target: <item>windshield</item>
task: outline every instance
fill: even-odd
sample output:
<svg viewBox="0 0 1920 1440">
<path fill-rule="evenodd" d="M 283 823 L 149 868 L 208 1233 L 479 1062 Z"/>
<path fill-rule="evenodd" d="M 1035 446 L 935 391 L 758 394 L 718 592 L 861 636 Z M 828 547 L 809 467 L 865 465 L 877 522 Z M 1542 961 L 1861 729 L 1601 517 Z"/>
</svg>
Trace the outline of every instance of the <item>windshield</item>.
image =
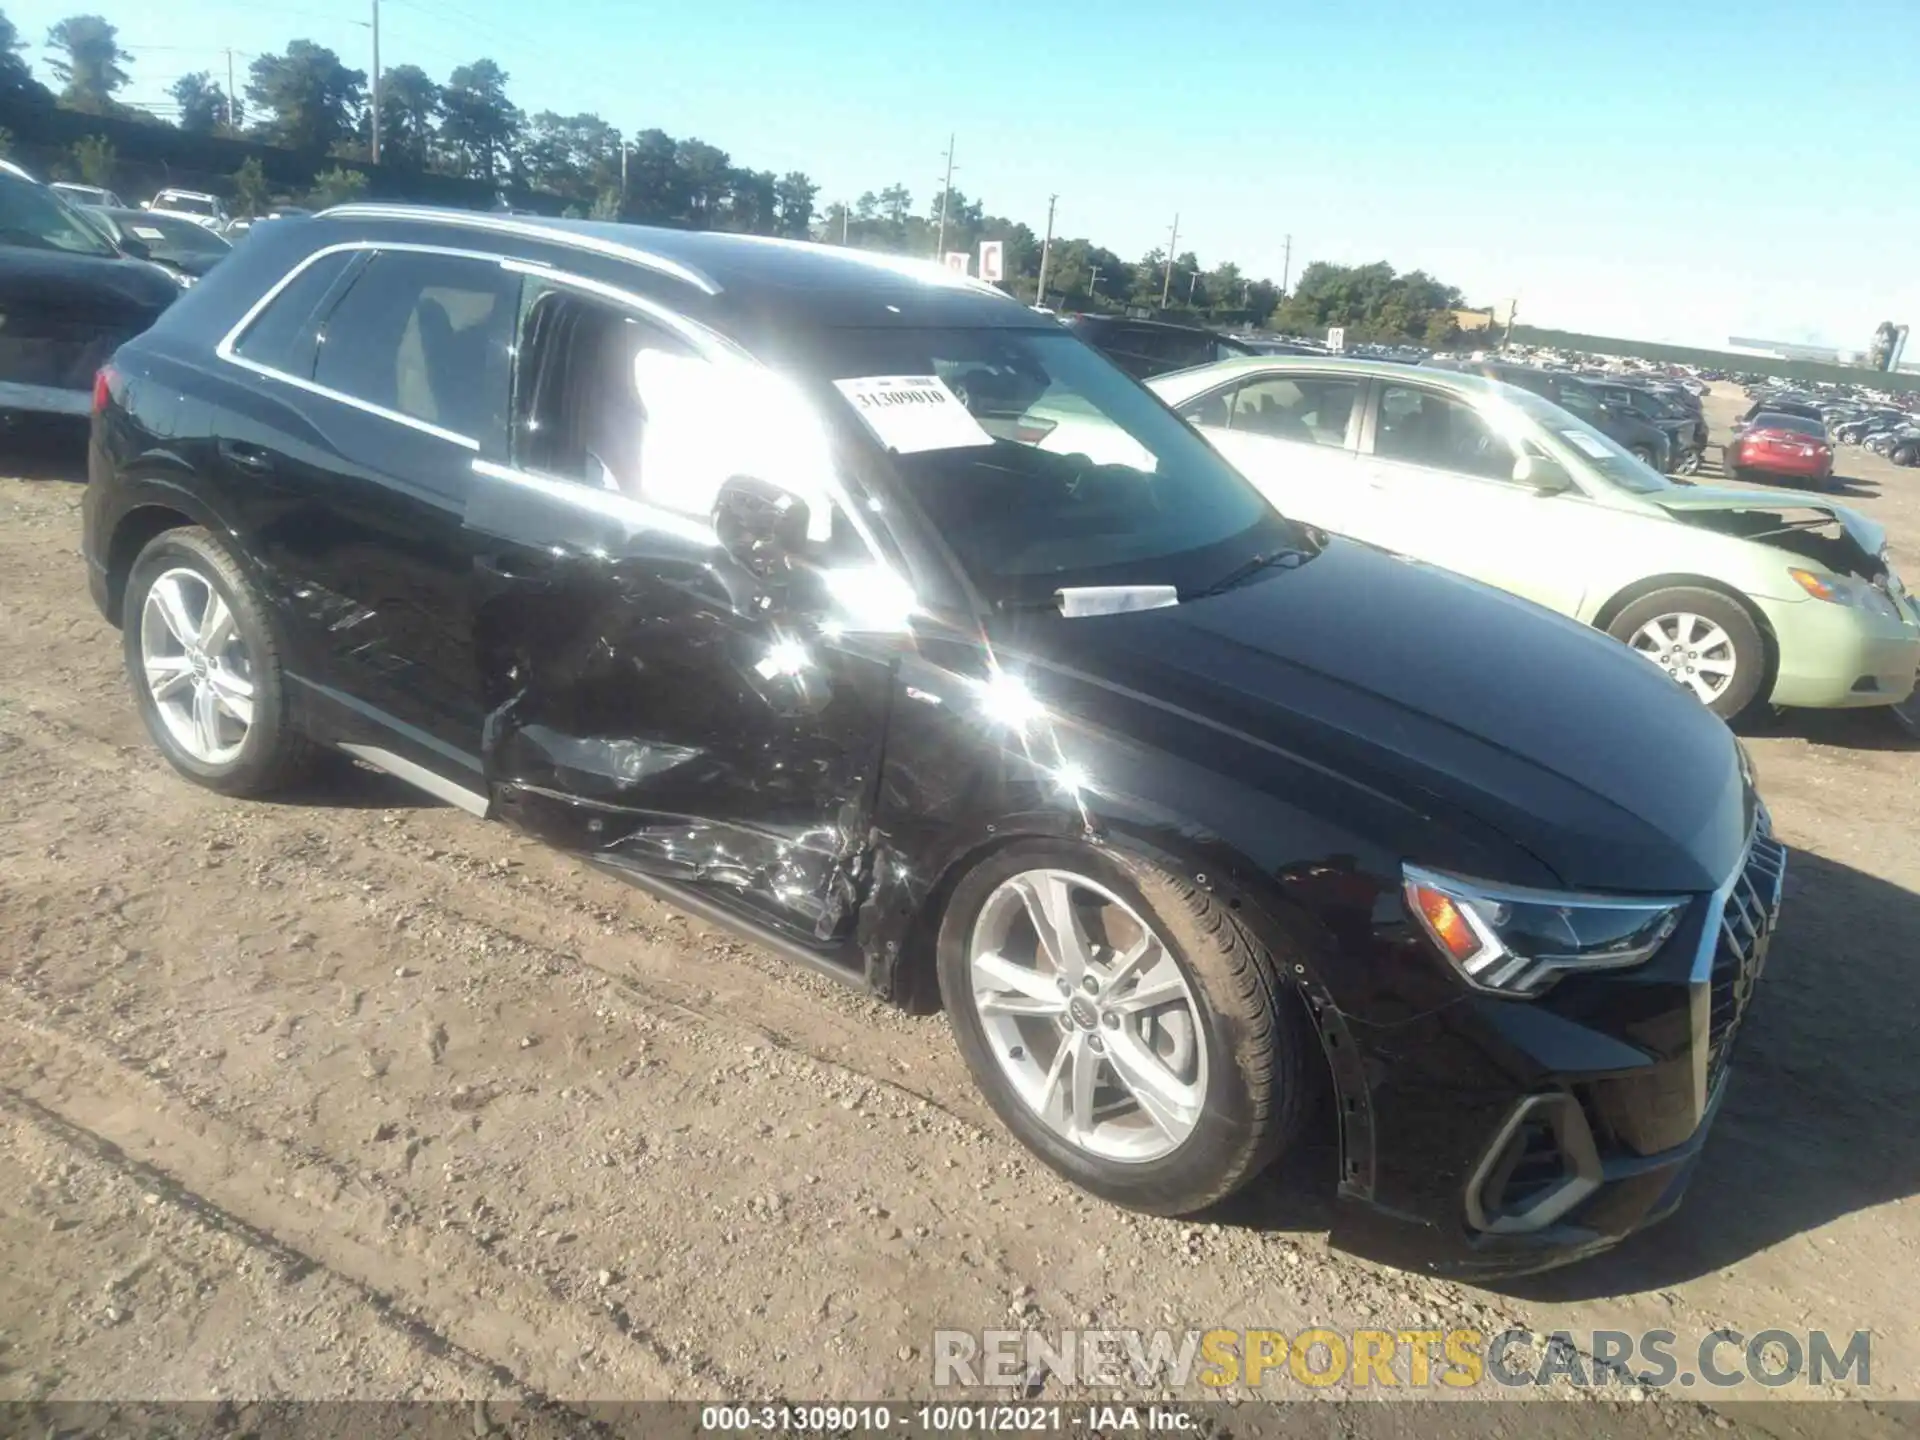
<svg viewBox="0 0 1920 1440">
<path fill-rule="evenodd" d="M 232 248 L 228 241 L 192 221 L 139 211 L 108 213 L 124 233 L 142 241 L 154 255 L 220 255 Z"/>
<path fill-rule="evenodd" d="M 887 328 L 827 331 L 818 342 L 834 404 L 857 416 L 891 455 L 896 472 L 982 592 L 1001 604 L 1043 603 L 1059 588 L 1092 585 L 1173 585 L 1186 595 L 1211 586 L 1258 555 L 1305 547 L 1304 536 L 1201 439 L 1134 381 L 1080 340 L 1057 329 Z"/>
<path fill-rule="evenodd" d="M 217 204 L 211 197 L 185 194 L 178 192 L 163 192 L 153 203 L 155 208 L 161 208 L 211 217 L 217 213 Z"/>
<path fill-rule="evenodd" d="M 31 181 L 0 172 L 0 243 L 32 248 L 112 258 L 118 253 L 101 232 L 87 223 L 50 190 Z"/>
<path fill-rule="evenodd" d="M 1634 494 L 1653 494 L 1674 488 L 1671 482 L 1594 426 L 1586 422 L 1571 406 L 1565 408 L 1520 387 L 1508 387 L 1503 398 L 1539 425 L 1561 446 L 1574 452 L 1584 471 L 1611 485 Z M 1589 406 L 1592 398 L 1583 395 Z"/>
</svg>

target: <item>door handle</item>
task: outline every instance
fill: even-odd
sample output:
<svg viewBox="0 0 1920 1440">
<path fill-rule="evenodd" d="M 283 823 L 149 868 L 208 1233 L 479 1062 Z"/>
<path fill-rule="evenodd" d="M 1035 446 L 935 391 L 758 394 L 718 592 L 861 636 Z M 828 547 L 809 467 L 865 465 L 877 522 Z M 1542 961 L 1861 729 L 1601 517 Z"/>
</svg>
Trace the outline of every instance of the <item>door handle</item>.
<svg viewBox="0 0 1920 1440">
<path fill-rule="evenodd" d="M 476 568 L 482 573 L 495 579 L 520 582 L 538 581 L 543 582 L 551 578 L 554 567 L 551 560 L 543 557 L 482 554 L 476 557 Z"/>
<path fill-rule="evenodd" d="M 263 447 L 245 441 L 221 440 L 218 444 L 219 453 L 230 462 L 241 469 L 258 474 L 268 473 L 274 468 L 271 454 Z"/>
</svg>

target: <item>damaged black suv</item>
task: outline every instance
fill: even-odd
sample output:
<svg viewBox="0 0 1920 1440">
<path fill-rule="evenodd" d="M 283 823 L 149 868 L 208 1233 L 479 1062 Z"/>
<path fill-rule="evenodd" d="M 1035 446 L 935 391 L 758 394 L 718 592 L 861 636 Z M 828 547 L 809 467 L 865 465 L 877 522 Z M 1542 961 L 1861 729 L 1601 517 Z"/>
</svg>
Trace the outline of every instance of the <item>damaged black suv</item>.
<svg viewBox="0 0 1920 1440">
<path fill-rule="evenodd" d="M 1316 1107 L 1338 1116 L 1342 1244 L 1461 1274 L 1535 1268 L 1600 1249 L 1676 1205 L 1726 1080 L 1728 1052 L 1773 932 L 1784 859 L 1730 732 L 1654 668 L 1601 635 L 1488 588 L 1288 521 L 1139 384 L 1052 320 L 964 276 L 849 250 L 737 236 L 354 205 L 265 227 L 117 356 L 97 384 L 84 534 L 94 598 L 122 633 L 133 695 L 154 741 L 182 774 L 234 796 L 284 788 L 338 750 L 476 814 L 507 820 L 793 959 L 920 1009 L 943 1004 L 962 1053 L 1006 1125 L 1060 1174 L 1118 1203 L 1167 1214 L 1201 1210 L 1285 1154 Z"/>
</svg>

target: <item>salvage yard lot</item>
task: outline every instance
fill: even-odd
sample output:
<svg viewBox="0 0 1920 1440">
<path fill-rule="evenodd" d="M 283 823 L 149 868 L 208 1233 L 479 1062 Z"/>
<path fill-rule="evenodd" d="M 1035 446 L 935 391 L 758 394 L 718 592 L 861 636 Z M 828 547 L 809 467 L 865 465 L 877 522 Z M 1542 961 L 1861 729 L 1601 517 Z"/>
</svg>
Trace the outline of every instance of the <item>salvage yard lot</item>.
<svg viewBox="0 0 1920 1440">
<path fill-rule="evenodd" d="M 0 1276 L 0 1397 L 870 1398 L 928 1394 L 933 1330 L 1008 1327 L 1641 1329 L 1874 1332 L 1872 1379 L 1828 1392 L 1920 1399 L 1920 1145 L 1920 1000 L 1920 752 L 1877 714 L 1801 716 L 1745 728 L 1781 835 L 1793 848 L 1783 925 L 1737 1057 L 1739 1072 L 1687 1204 L 1675 1219 L 1600 1261 L 1489 1291 L 1402 1274 L 1330 1252 L 1323 1240 L 1334 1159 L 1326 1137 L 1207 1224 L 1133 1217 L 1069 1190 L 1024 1153 L 979 1101 L 940 1019 L 907 1017 L 794 969 L 558 854 L 361 770 L 278 805 L 228 801 L 179 781 L 147 742 L 124 689 L 117 636 L 92 610 L 80 560 L 77 467 L 54 460 L 0 486 Z M 1889 526 L 1904 574 L 1920 580 L 1920 474 L 1847 448 L 1850 501 Z M 1698 1392 L 1673 1392 L 1671 1419 L 1710 1429 Z M 1717 441 L 1744 403 L 1724 386 L 1708 403 Z"/>
</svg>

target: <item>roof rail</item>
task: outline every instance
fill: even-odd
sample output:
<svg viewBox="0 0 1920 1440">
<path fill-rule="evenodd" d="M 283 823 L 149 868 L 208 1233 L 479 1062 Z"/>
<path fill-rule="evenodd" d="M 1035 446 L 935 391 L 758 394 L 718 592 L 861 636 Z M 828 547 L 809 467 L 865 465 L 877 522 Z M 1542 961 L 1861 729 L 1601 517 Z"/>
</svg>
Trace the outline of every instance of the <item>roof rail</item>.
<svg viewBox="0 0 1920 1440">
<path fill-rule="evenodd" d="M 722 288 L 707 275 L 676 261 L 641 248 L 561 226 L 540 223 L 539 217 L 526 218 L 414 205 L 367 203 L 349 203 L 323 210 L 316 218 L 408 220 L 455 225 L 548 241 L 555 244 L 626 260 L 694 287 L 709 296 L 718 295 Z"/>
</svg>

